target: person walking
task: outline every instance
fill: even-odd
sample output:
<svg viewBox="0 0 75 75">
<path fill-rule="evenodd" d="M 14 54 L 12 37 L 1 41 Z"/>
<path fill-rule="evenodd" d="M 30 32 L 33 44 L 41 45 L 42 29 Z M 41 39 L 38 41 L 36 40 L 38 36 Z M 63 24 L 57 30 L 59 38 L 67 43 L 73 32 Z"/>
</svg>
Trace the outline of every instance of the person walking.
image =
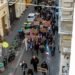
<svg viewBox="0 0 75 75">
<path fill-rule="evenodd" d="M 53 42 L 52 47 L 51 55 L 54 56 L 55 56 L 55 42 Z"/>
<path fill-rule="evenodd" d="M 35 72 L 37 72 L 37 66 L 39 62 L 39 59 L 35 56 L 33 56 L 31 60 L 31 64 L 32 64 Z"/>
<path fill-rule="evenodd" d="M 26 72 L 25 71 L 27 67 L 27 63 L 25 63 L 24 60 L 21 64 L 20 62 L 21 69 L 22 67 L 23 75 L 26 75 Z"/>
<path fill-rule="evenodd" d="M 25 44 L 26 52 L 28 49 L 28 41 L 27 43 L 28 39 L 26 36 L 25 39 L 24 38 L 23 43 Z"/>
<path fill-rule="evenodd" d="M 46 62 L 44 61 L 41 65 L 41 67 L 44 71 L 41 73 L 44 75 L 46 75 L 48 68 L 48 66 Z"/>
<path fill-rule="evenodd" d="M 45 47 L 42 42 L 39 47 L 41 53 L 43 54 L 45 51 Z"/>
<path fill-rule="evenodd" d="M 35 44 L 35 50 L 37 55 L 38 55 L 39 49 L 39 43 L 37 41 Z"/>
</svg>

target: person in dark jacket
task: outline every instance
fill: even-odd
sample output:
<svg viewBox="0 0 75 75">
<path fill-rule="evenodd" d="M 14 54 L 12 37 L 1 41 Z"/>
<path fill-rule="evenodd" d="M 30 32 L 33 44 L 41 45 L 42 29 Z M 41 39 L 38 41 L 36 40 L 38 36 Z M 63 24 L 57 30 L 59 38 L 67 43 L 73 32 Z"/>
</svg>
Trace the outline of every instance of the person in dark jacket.
<svg viewBox="0 0 75 75">
<path fill-rule="evenodd" d="M 55 42 L 53 42 L 51 54 L 51 56 L 55 56 Z"/>
<path fill-rule="evenodd" d="M 43 54 L 45 51 L 45 47 L 42 42 L 39 47 L 41 53 Z"/>
<path fill-rule="evenodd" d="M 48 70 L 48 66 L 46 62 L 45 61 L 41 64 L 41 68 L 45 69 L 47 71 Z M 46 72 L 42 72 L 43 75 L 46 75 Z"/>
<path fill-rule="evenodd" d="M 18 35 L 21 40 L 23 40 L 25 38 L 25 34 L 23 30 L 18 32 L 19 35 Z"/>
<path fill-rule="evenodd" d="M 3 61 L 5 69 L 7 65 L 7 61 L 8 61 L 6 57 L 4 57 Z"/>
<path fill-rule="evenodd" d="M 22 64 L 21 62 L 20 65 L 23 71 L 23 75 L 26 75 L 26 72 L 25 71 L 27 67 L 27 62 L 26 64 L 23 60 Z"/>
<path fill-rule="evenodd" d="M 35 44 L 35 50 L 37 55 L 38 55 L 39 49 L 39 43 L 37 41 Z"/>
<path fill-rule="evenodd" d="M 33 75 L 33 70 L 32 69 L 28 69 L 27 75 Z"/>
<path fill-rule="evenodd" d="M 31 60 L 31 64 L 32 64 L 35 72 L 37 72 L 37 66 L 39 62 L 39 59 L 35 56 L 33 56 Z"/>
</svg>

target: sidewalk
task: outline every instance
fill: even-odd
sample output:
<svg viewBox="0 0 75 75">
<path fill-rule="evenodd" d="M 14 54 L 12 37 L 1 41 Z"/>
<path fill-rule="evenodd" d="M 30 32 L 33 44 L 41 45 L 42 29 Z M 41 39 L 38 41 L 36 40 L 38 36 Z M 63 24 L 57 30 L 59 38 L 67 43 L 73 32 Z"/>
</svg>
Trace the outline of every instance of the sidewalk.
<svg viewBox="0 0 75 75">
<path fill-rule="evenodd" d="M 22 44 L 22 48 L 21 46 L 20 51 L 17 51 L 16 56 L 14 61 L 8 64 L 6 70 L 2 73 L 0 73 L 0 75 L 9 75 L 10 73 L 14 73 L 16 71 L 17 67 L 19 64 L 22 57 L 23 53 L 25 49 L 24 50 L 25 46 L 24 48 Z"/>
<path fill-rule="evenodd" d="M 13 23 L 14 27 L 12 31 L 11 30 L 8 36 L 5 36 L 5 39 L 11 44 L 14 38 L 17 34 L 17 30 L 21 29 L 24 24 L 25 20 L 26 21 L 28 14 L 29 13 L 33 11 L 33 9 L 34 8 L 30 7 L 26 9 L 21 17 Z"/>
<path fill-rule="evenodd" d="M 20 18 L 20 19 L 14 22 L 14 28 L 13 29 L 8 36 L 5 36 L 5 38 L 9 43 L 10 44 L 11 44 L 14 38 L 17 34 L 17 30 L 23 28 L 21 27 L 25 24 L 24 23 L 26 20 L 28 13 L 33 11 L 33 7 L 29 7 L 29 8 L 25 10 L 23 14 Z M 20 48 L 23 48 L 18 50 L 20 51 L 17 51 L 15 60 L 11 63 L 9 63 L 7 68 L 6 69 L 3 73 L 0 73 L 0 75 L 9 75 L 9 73 L 14 72 L 19 63 L 23 53 L 24 49 L 24 46 L 22 44 L 23 47 Z"/>
</svg>

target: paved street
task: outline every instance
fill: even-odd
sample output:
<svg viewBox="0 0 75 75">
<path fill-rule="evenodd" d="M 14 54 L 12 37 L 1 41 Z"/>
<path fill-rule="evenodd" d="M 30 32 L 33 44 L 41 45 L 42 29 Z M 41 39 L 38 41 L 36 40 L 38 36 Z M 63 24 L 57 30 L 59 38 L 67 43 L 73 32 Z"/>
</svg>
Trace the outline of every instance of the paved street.
<svg viewBox="0 0 75 75">
<path fill-rule="evenodd" d="M 30 7 L 24 11 L 23 15 L 18 19 L 20 20 L 18 20 L 13 23 L 14 25 L 14 27 L 8 36 L 5 37 L 6 40 L 11 44 L 14 38 L 17 34 L 17 31 L 22 28 L 22 27 L 24 24 L 24 23 L 26 20 L 28 13 L 33 12 L 33 10 L 34 10 L 32 6 Z M 19 60 L 20 55 L 22 55 L 22 52 L 24 49 L 19 49 L 19 52 L 18 50 L 16 54 L 17 56 L 15 60 L 13 60 L 15 61 L 9 64 L 8 63 L 8 67 L 5 71 L 4 73 L 3 71 L 2 75 L 7 75 L 11 72 L 15 70 L 15 66 L 17 65 L 17 61 Z M 23 48 L 23 46 L 21 47 Z M 14 66 L 14 64 L 15 64 L 15 65 Z M 0 75 L 1 75 L 1 74 L 0 74 Z"/>
<path fill-rule="evenodd" d="M 40 60 L 39 67 L 40 65 L 42 62 L 42 61 L 46 60 L 48 62 L 49 72 L 48 70 L 48 75 L 58 75 L 59 71 L 59 61 L 60 55 L 58 50 L 58 46 L 57 42 L 58 44 L 58 39 L 57 38 L 58 38 L 56 34 L 56 52 L 56 53 L 54 57 L 51 57 L 51 55 L 47 56 L 49 57 L 42 58 L 41 54 L 39 53 L 38 57 Z M 31 52 L 27 52 L 25 50 L 23 56 L 21 60 L 22 62 L 23 60 L 28 64 L 28 68 L 31 68 L 32 67 L 30 63 L 31 56 L 32 58 Z M 22 75 L 22 71 L 20 67 L 19 65 L 16 71 L 16 74 L 14 75 Z M 40 71 L 37 75 L 42 75 Z M 50 53 L 50 52 L 49 51 L 49 53 Z M 36 74 L 35 73 L 35 75 L 36 75 Z"/>
<path fill-rule="evenodd" d="M 28 65 L 28 68 L 31 68 L 32 67 L 30 63 L 30 60 L 32 56 L 31 52 L 29 51 L 27 51 L 26 53 L 25 48 L 23 44 L 22 46 L 19 51 L 19 53 L 18 51 L 16 57 L 14 61 L 8 65 L 8 67 L 4 73 L 0 74 L 1 75 L 9 75 L 9 73 L 15 72 L 15 75 L 22 75 L 22 71 L 19 65 L 21 61 L 22 62 L 24 59 L 25 61 Z M 48 75 L 58 75 L 59 69 L 59 61 L 60 55 L 58 49 L 58 36 L 57 32 L 55 36 L 56 38 L 55 37 L 56 42 L 55 40 L 56 44 L 56 52 L 54 53 L 56 53 L 54 57 L 51 57 L 50 53 L 47 58 L 47 56 L 46 55 L 43 59 L 43 55 L 42 57 L 41 53 L 39 53 L 38 57 L 40 61 L 38 66 L 40 66 L 41 62 L 45 60 L 47 61 L 49 66 L 48 65 L 49 68 Z M 15 21 L 14 24 L 15 28 L 10 32 L 9 36 L 5 37 L 10 43 L 11 43 L 15 36 L 16 36 L 17 32 L 17 30 L 21 28 L 23 26 L 29 12 L 33 12 L 33 7 L 30 7 L 27 9 L 26 10 L 19 20 Z M 41 72 L 37 72 L 39 73 L 34 75 L 42 75 Z"/>
</svg>

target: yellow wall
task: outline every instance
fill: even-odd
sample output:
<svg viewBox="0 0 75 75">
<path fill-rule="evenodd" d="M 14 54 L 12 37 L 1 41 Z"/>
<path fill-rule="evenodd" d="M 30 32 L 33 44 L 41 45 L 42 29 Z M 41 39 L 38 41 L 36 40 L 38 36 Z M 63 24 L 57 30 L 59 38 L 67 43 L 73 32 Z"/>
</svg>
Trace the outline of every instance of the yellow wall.
<svg viewBox="0 0 75 75">
<path fill-rule="evenodd" d="M 5 17 L 5 24 L 7 25 L 6 28 L 7 29 L 11 28 L 10 27 L 10 23 L 9 16 L 8 4 L 3 4 L 5 5 L 0 6 L 0 34 L 3 38 L 4 36 L 3 28 L 2 21 L 2 17 Z"/>
</svg>

